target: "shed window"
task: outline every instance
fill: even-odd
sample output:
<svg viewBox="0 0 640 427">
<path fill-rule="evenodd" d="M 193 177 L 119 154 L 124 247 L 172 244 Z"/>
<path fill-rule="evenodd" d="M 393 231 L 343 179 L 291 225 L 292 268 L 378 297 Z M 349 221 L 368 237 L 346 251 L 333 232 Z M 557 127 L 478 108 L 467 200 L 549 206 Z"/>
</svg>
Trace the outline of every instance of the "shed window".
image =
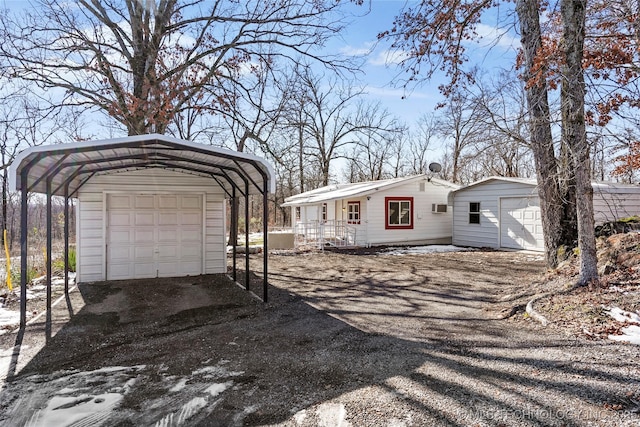
<svg viewBox="0 0 640 427">
<path fill-rule="evenodd" d="M 323 222 L 327 222 L 327 203 L 323 203 L 322 205 L 321 220 Z"/>
<path fill-rule="evenodd" d="M 472 224 L 480 224 L 480 202 L 470 202 L 469 205 L 469 223 Z"/>
<path fill-rule="evenodd" d="M 348 224 L 360 224 L 360 201 L 351 201 L 347 203 L 347 220 Z"/>
<path fill-rule="evenodd" d="M 301 217 L 301 208 L 302 207 L 299 206 L 295 207 L 295 219 L 296 221 L 300 221 Z"/>
<path fill-rule="evenodd" d="M 386 222 L 385 229 L 413 229 L 413 197 L 386 197 L 385 200 Z"/>
</svg>

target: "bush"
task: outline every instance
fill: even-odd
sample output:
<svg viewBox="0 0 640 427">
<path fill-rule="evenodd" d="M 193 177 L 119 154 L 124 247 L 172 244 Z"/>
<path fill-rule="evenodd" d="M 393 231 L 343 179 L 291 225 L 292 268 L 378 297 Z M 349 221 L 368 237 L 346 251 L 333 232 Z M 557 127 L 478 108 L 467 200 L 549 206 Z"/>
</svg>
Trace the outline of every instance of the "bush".
<svg viewBox="0 0 640 427">
<path fill-rule="evenodd" d="M 20 268 L 16 269 L 12 269 L 11 272 L 12 283 L 14 289 L 19 288 L 21 279 Z M 34 279 L 40 276 L 40 271 L 35 267 L 28 267 L 27 272 L 27 284 L 31 283 Z"/>
<path fill-rule="evenodd" d="M 69 248 L 68 257 L 69 255 L 68 264 L 68 268 L 70 272 L 76 272 L 76 252 L 75 248 Z M 56 259 L 52 261 L 52 268 L 54 272 L 60 272 L 60 273 L 64 272 L 64 258 L 62 257 Z"/>
</svg>

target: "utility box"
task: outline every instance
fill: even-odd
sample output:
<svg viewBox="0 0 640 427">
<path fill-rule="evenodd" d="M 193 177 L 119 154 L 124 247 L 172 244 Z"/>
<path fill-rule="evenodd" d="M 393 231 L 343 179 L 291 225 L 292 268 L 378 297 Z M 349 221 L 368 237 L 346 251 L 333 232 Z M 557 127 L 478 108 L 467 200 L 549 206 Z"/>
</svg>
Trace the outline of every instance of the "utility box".
<svg viewBox="0 0 640 427">
<path fill-rule="evenodd" d="M 294 249 L 294 232 L 268 232 L 268 249 L 271 250 Z"/>
</svg>

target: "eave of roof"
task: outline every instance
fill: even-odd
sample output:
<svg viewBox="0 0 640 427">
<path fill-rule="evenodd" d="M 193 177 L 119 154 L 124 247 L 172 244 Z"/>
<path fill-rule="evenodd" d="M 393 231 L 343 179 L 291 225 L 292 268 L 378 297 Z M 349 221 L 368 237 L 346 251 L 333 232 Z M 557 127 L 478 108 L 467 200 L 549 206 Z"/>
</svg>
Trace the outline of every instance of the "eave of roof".
<svg viewBox="0 0 640 427">
<path fill-rule="evenodd" d="M 64 195 L 67 190 L 72 196 L 91 176 L 127 170 L 136 170 L 148 168 L 162 168 L 212 178 L 230 195 L 234 186 L 243 194 L 247 189 L 250 194 L 260 194 L 265 190 L 270 193 L 275 191 L 275 176 L 272 166 L 263 159 L 253 155 L 178 139 L 163 135 L 151 134 L 104 140 L 76 142 L 65 144 L 36 146 L 25 150 L 18 155 L 10 167 L 10 187 L 19 191 L 25 189 L 29 192 L 47 193 L 48 184 L 53 195 Z M 23 174 L 27 181 L 23 183 Z"/>
<path fill-rule="evenodd" d="M 375 193 L 379 191 L 393 188 L 408 183 L 415 181 L 431 181 L 440 185 L 445 185 L 451 188 L 452 190 L 458 188 L 459 186 L 450 182 L 434 178 L 430 178 L 426 175 L 414 175 L 414 176 L 395 178 L 384 180 L 345 184 L 339 184 L 327 186 L 305 192 L 285 199 L 285 203 L 281 207 L 310 205 L 352 197 L 364 197 Z"/>
<path fill-rule="evenodd" d="M 537 180 L 534 178 L 521 178 L 509 177 L 491 176 L 461 187 L 453 191 L 453 193 L 461 192 L 480 185 L 493 181 L 502 181 L 528 185 L 535 187 L 537 186 Z"/>
</svg>

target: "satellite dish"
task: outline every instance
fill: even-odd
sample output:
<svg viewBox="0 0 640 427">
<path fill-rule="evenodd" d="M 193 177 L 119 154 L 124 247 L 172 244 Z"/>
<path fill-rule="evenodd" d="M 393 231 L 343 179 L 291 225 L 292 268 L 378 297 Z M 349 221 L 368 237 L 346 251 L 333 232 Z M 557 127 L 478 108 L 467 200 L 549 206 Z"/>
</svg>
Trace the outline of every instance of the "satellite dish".
<svg viewBox="0 0 640 427">
<path fill-rule="evenodd" d="M 433 173 L 439 173 L 442 169 L 441 165 L 438 163 L 433 162 L 428 165 L 428 169 Z"/>
</svg>

